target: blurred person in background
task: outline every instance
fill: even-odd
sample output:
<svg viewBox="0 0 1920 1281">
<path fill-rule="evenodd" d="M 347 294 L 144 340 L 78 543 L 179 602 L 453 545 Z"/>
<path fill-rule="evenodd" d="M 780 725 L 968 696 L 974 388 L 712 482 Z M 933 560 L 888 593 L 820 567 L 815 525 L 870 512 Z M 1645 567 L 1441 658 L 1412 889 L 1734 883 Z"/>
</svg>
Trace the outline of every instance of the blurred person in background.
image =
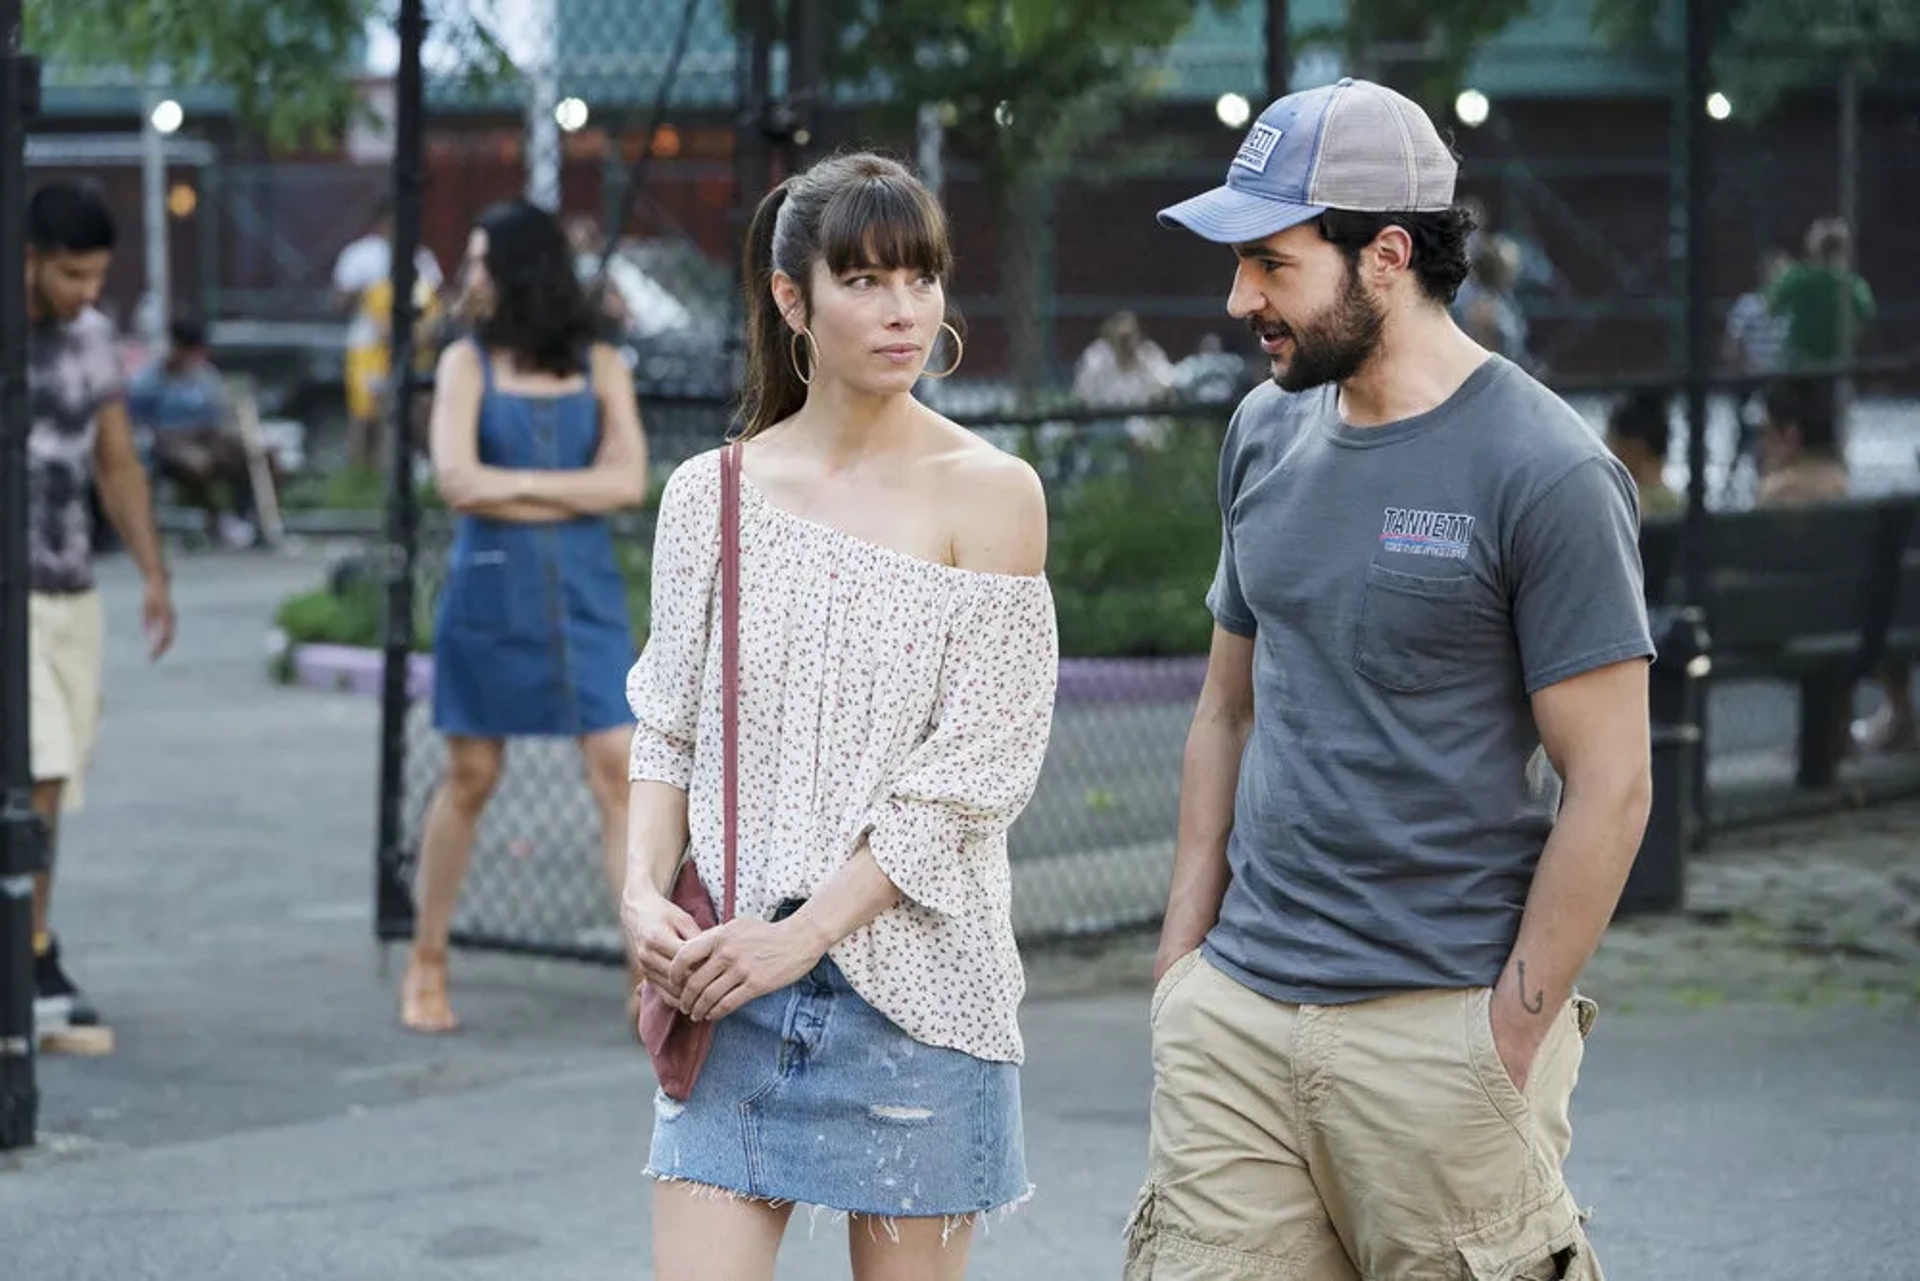
<svg viewBox="0 0 1920 1281">
<path fill-rule="evenodd" d="M 1161 346 L 1144 336 L 1138 318 L 1130 311 L 1115 312 L 1102 326 L 1100 334 L 1082 353 L 1077 362 L 1071 394 L 1084 405 L 1130 407 L 1146 406 L 1163 397 L 1173 385 L 1173 367 Z"/>
<path fill-rule="evenodd" d="M 1457 323 L 1474 341 L 1524 367 L 1528 366 L 1528 325 L 1515 291 L 1519 277 L 1521 258 L 1519 247 L 1505 235 L 1488 235 L 1480 239 L 1469 261 L 1469 275 L 1456 295 L 1452 310 Z"/>
<path fill-rule="evenodd" d="M 624 578 L 616 558 L 609 514 L 641 504 L 647 491 L 647 453 L 630 373 L 615 349 L 594 341 L 595 321 L 558 218 L 530 202 L 512 201 L 486 209 L 469 238 L 463 305 L 472 322 L 472 337 L 449 345 L 439 360 L 431 411 L 431 455 L 438 490 L 458 516 L 433 635 L 434 727 L 448 738 L 447 773 L 429 805 L 420 845 L 415 935 L 401 991 L 401 1022 L 412 1031 L 443 1034 L 459 1026 L 449 1001 L 447 949 L 452 916 L 482 814 L 501 777 L 507 738 L 560 735 L 578 740 L 601 823 L 600 853 L 611 901 L 619 904 L 626 862 L 627 766 L 633 726 L 623 689 L 636 652 Z"/>
<path fill-rule="evenodd" d="M 176 319 L 169 327 L 170 343 L 165 354 L 149 362 L 127 385 L 127 405 L 135 425 L 149 437 L 154 473 L 178 486 L 188 502 L 203 512 L 207 539 L 236 546 L 250 546 L 257 538 L 253 481 L 246 448 L 231 424 L 224 384 L 209 357 L 204 327 L 192 319 Z M 229 510 L 222 511 L 221 493 L 228 496 Z"/>
<path fill-rule="evenodd" d="M 1641 519 L 1672 517 L 1685 512 L 1686 498 L 1666 483 L 1664 476 L 1671 431 L 1666 394 L 1656 390 L 1632 392 L 1616 401 L 1609 414 L 1606 435 L 1607 445 L 1625 467 L 1637 486 Z"/>
<path fill-rule="evenodd" d="M 1729 310 L 1723 342 L 1722 359 L 1730 371 L 1760 379 L 1772 374 L 1779 368 L 1788 328 L 1788 319 L 1774 311 L 1769 299 L 1773 289 L 1793 265 L 1793 257 L 1780 248 L 1769 248 L 1761 254 L 1757 264 L 1754 287 L 1739 296 Z"/>
<path fill-rule="evenodd" d="M 1175 387 L 1175 368 L 1159 344 L 1145 337 L 1137 317 L 1131 311 L 1119 311 L 1104 322 L 1099 336 L 1085 349 L 1077 361 L 1071 395 L 1082 404 L 1095 407 L 1143 408 L 1166 399 Z M 1164 443 L 1167 423 L 1145 415 L 1136 415 L 1123 420 L 1120 427 L 1135 444 L 1156 447 Z M 1089 431 L 1101 430 L 1090 423 Z"/>
<path fill-rule="evenodd" d="M 1766 415 L 1758 443 L 1763 475 L 1755 505 L 1768 507 L 1842 501 L 1850 495 L 1847 466 L 1837 450 L 1832 385 L 1826 378 L 1787 379 L 1774 385 L 1766 394 Z M 1904 751 L 1918 746 L 1911 664 L 1890 661 L 1879 674 L 1886 696 L 1882 706 L 1872 715 L 1853 723 L 1847 741 L 1852 749 L 1870 751 Z"/>
<path fill-rule="evenodd" d="M 1852 233 L 1846 222 L 1836 217 L 1814 221 L 1807 233 L 1805 255 L 1782 271 L 1767 288 L 1769 310 L 1784 322 L 1780 366 L 1785 371 L 1832 364 L 1841 359 L 1841 325 L 1850 307 L 1856 348 L 1876 315 L 1872 289 L 1852 267 Z"/>
<path fill-rule="evenodd" d="M 104 624 L 94 573 L 90 489 L 97 485 L 101 504 L 144 579 L 142 618 L 150 657 L 157 659 L 172 645 L 175 618 L 168 577 L 155 526 L 147 476 L 135 443 L 112 324 L 95 308 L 111 262 L 117 234 L 111 210 L 92 186 L 55 181 L 35 191 L 26 210 L 29 405 L 28 498 L 30 755 L 34 779 L 32 805 L 46 827 L 49 870 L 34 875 L 33 934 L 36 1033 L 102 1025 L 98 1009 L 69 977 L 48 921 L 60 814 L 81 805 L 82 780 L 95 740 L 101 701 Z"/>
<path fill-rule="evenodd" d="M 1850 489 L 1847 467 L 1839 454 L 1831 383 L 1824 379 L 1790 379 L 1775 383 L 1765 394 L 1765 415 L 1757 444 L 1761 479 L 1755 502 L 1758 507 L 1836 501 L 1846 498 Z"/>
<path fill-rule="evenodd" d="M 351 313 L 346 336 L 345 371 L 348 419 L 348 465 L 362 469 L 377 464 L 381 425 L 391 375 L 392 257 L 392 207 L 384 197 L 377 205 L 366 233 L 346 246 L 335 261 L 333 281 L 337 305 Z M 444 280 L 438 261 L 424 244 L 415 255 L 415 313 L 430 333 Z"/>
</svg>

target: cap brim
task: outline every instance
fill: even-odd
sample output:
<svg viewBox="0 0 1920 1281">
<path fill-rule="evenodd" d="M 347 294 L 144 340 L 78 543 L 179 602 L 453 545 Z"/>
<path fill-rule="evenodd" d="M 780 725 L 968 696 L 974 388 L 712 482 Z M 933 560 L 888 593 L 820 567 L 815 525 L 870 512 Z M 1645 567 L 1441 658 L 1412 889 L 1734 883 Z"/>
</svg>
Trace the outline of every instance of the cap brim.
<svg viewBox="0 0 1920 1281">
<path fill-rule="evenodd" d="M 1255 195 L 1224 185 L 1159 211 L 1157 218 L 1162 226 L 1182 227 L 1210 241 L 1231 244 L 1264 239 L 1323 214 L 1325 207 L 1302 205 Z"/>
</svg>

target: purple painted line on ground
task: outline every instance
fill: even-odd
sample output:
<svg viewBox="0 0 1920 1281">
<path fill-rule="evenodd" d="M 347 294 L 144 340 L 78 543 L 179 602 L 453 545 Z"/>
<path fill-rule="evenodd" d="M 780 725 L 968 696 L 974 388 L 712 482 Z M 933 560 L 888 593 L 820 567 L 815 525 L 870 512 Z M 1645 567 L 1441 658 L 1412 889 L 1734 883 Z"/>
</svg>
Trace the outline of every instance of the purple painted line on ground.
<svg viewBox="0 0 1920 1281">
<path fill-rule="evenodd" d="M 1061 704 L 1093 704 L 1186 702 L 1198 697 L 1207 660 L 1203 657 L 1135 659 L 1115 658 L 1069 658 L 1061 660 L 1057 700 Z M 312 643 L 293 646 L 291 662 L 294 683 L 316 688 L 374 696 L 380 694 L 384 656 L 378 649 L 330 644 Z M 432 693 L 432 655 L 415 653 L 409 659 L 408 697 L 417 701 Z"/>
<path fill-rule="evenodd" d="M 291 665 L 294 683 L 315 688 L 373 696 L 380 695 L 384 668 L 384 653 L 378 649 L 331 644 L 311 643 L 293 646 L 291 653 Z M 432 660 L 429 654 L 410 655 L 407 689 L 409 700 L 419 700 L 430 695 L 432 687 Z"/>
</svg>

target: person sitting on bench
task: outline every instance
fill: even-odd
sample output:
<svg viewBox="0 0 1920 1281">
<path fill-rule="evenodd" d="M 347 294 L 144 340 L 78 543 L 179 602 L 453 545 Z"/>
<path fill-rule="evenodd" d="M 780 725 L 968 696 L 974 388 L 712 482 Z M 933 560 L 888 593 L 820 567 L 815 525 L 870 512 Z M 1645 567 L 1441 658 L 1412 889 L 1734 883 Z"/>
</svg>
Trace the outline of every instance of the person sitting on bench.
<svg viewBox="0 0 1920 1281">
<path fill-rule="evenodd" d="M 227 428 L 227 405 L 224 387 L 210 360 L 204 328 L 195 320 L 177 319 L 169 326 L 170 344 L 167 352 L 140 371 L 129 383 L 127 399 L 136 426 L 151 434 L 152 464 L 157 475 L 177 485 L 188 503 L 203 510 L 208 539 L 245 547 L 255 541 L 254 498 L 246 451 L 239 437 Z M 224 489 L 230 510 L 223 514 L 220 493 Z"/>
<path fill-rule="evenodd" d="M 1838 501 L 1849 496 L 1849 477 L 1838 447 L 1832 385 L 1812 379 L 1792 379 L 1779 382 L 1767 391 L 1765 417 L 1759 441 L 1761 478 L 1755 504 L 1762 507 Z"/>
</svg>

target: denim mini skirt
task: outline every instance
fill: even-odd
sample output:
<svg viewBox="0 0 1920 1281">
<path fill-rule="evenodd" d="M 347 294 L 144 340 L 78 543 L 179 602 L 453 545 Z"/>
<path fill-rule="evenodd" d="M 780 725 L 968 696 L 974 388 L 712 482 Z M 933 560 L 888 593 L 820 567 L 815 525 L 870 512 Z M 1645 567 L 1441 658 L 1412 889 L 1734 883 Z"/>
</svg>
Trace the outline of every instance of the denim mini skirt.
<svg viewBox="0 0 1920 1281">
<path fill-rule="evenodd" d="M 778 1203 L 791 1202 L 859 1215 L 908 1218 L 966 1216 L 1012 1205 L 1028 1197 L 1018 1066 L 918 1042 L 856 994 L 836 964 L 825 958 L 802 980 L 751 1002 L 715 1023 L 711 1050 L 689 1099 L 683 1103 L 656 1092 L 648 1174 Z"/>
</svg>

